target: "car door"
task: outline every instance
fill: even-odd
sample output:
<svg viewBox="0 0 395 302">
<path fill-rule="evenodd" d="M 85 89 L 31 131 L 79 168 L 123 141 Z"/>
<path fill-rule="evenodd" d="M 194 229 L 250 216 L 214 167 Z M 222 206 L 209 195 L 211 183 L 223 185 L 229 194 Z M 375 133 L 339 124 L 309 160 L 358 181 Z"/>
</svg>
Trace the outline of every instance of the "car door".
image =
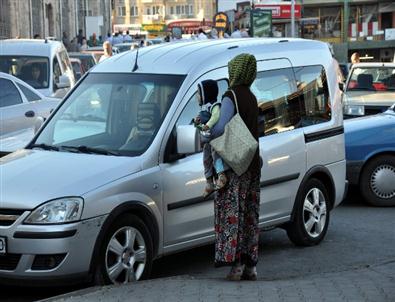
<svg viewBox="0 0 395 302">
<path fill-rule="evenodd" d="M 258 70 L 256 79 L 250 88 L 257 98 L 258 102 L 260 129 L 260 153 L 263 163 L 261 171 L 261 192 L 260 223 L 266 225 L 276 224 L 286 220 L 291 213 L 299 184 L 305 173 L 306 160 L 304 134 L 300 124 L 301 116 L 297 85 L 291 63 L 287 59 L 264 60 L 257 63 Z"/>
<path fill-rule="evenodd" d="M 165 157 L 164 161 L 160 164 L 163 184 L 163 196 L 164 206 L 163 210 L 164 220 L 164 239 L 165 251 L 169 251 L 190 246 L 209 241 L 213 233 L 213 218 L 214 210 L 212 198 L 204 202 L 202 195 L 205 184 L 203 165 L 202 152 L 177 158 Z M 176 156 L 176 139 L 175 135 L 176 127 L 180 125 L 188 125 L 201 109 L 198 104 L 196 97 L 197 81 L 191 85 L 191 86 L 183 99 L 181 107 L 169 128 L 170 135 L 164 146 L 166 146 L 166 153 L 171 155 Z M 227 88 L 228 82 L 224 79 L 227 75 L 227 68 L 220 68 L 201 77 L 198 81 L 209 79 L 213 79 L 218 80 L 219 88 L 219 100 Z"/>
</svg>

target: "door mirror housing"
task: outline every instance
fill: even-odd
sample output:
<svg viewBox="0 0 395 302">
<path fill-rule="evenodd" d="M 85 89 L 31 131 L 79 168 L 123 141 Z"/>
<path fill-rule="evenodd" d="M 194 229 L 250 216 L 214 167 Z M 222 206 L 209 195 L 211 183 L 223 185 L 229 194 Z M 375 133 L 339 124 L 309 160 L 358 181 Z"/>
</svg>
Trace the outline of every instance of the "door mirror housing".
<svg viewBox="0 0 395 302">
<path fill-rule="evenodd" d="M 183 125 L 177 127 L 177 153 L 180 154 L 193 154 L 201 151 L 200 144 L 200 136 L 198 130 L 192 125 Z"/>
<path fill-rule="evenodd" d="M 69 88 L 71 86 L 71 82 L 69 77 L 68 76 L 64 74 L 64 75 L 59 76 L 59 80 L 56 84 L 57 88 L 60 89 L 65 88 Z"/>
</svg>

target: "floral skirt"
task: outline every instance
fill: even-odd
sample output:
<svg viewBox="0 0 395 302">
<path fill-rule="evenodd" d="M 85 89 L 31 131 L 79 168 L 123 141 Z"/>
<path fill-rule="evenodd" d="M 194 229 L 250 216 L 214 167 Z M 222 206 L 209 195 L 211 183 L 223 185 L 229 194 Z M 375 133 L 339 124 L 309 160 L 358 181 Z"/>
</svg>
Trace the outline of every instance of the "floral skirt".
<svg viewBox="0 0 395 302">
<path fill-rule="evenodd" d="M 228 183 L 224 189 L 217 192 L 215 199 L 215 266 L 232 265 L 238 263 L 245 264 L 249 266 L 255 266 L 258 261 L 259 227 L 258 229 L 259 215 L 260 189 L 260 173 L 248 171 L 240 176 L 231 171 L 227 171 Z"/>
</svg>

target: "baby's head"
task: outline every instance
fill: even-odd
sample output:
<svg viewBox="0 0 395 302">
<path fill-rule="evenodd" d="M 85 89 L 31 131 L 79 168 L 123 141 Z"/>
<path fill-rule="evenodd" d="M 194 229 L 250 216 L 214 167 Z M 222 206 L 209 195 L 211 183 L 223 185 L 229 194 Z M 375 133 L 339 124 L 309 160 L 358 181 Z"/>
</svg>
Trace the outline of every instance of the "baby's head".
<svg viewBox="0 0 395 302">
<path fill-rule="evenodd" d="M 214 103 L 217 101 L 218 93 L 218 86 L 217 81 L 213 80 L 205 80 L 199 83 L 198 84 L 198 88 L 197 99 L 199 103 L 200 106 Z"/>
</svg>

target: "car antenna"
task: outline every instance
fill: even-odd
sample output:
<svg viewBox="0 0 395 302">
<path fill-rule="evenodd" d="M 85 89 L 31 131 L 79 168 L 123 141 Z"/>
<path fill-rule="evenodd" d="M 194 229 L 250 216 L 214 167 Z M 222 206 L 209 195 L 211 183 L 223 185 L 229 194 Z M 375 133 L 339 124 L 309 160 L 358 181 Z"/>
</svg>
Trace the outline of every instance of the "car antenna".
<svg viewBox="0 0 395 302">
<path fill-rule="evenodd" d="M 135 61 L 134 68 L 133 66 L 132 72 L 135 72 L 138 68 L 138 63 L 137 65 L 139 50 L 139 48 L 137 48 L 136 56 Z"/>
</svg>

